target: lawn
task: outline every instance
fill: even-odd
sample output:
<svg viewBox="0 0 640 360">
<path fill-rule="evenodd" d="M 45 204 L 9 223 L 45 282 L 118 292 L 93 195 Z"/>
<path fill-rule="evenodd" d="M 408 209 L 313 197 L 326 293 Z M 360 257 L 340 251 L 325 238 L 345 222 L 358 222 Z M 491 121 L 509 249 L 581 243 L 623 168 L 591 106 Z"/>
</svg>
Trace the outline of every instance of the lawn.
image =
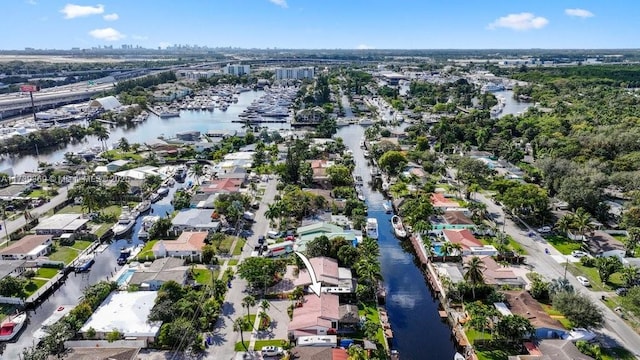
<svg viewBox="0 0 640 360">
<path fill-rule="evenodd" d="M 246 242 L 244 239 L 238 238 L 238 240 L 232 253 L 232 255 L 241 255 L 243 247 L 244 246 Z"/>
<path fill-rule="evenodd" d="M 475 329 L 471 327 L 467 327 L 466 329 L 465 327 L 465 333 L 470 343 L 473 344 L 475 340 L 483 340 L 481 339 L 490 340 L 492 337 L 489 329 L 485 329 L 484 333 Z"/>
<path fill-rule="evenodd" d="M 560 252 L 565 255 L 569 255 L 572 251 L 581 249 L 581 242 L 572 240 L 565 236 L 556 235 L 552 235 L 544 238 L 544 239 L 554 246 L 554 248 Z"/>
<path fill-rule="evenodd" d="M 102 224 L 98 224 L 99 226 L 95 232 L 95 235 L 99 237 L 99 238 L 103 236 L 108 230 L 112 228 L 113 224 L 104 223 Z"/>
<path fill-rule="evenodd" d="M 72 246 L 71 247 L 79 250 L 83 250 L 87 248 L 93 243 L 92 241 L 76 240 Z"/>
<path fill-rule="evenodd" d="M 115 160 L 133 160 L 138 161 L 142 160 L 142 156 L 134 152 L 124 152 L 120 150 L 116 149 L 112 150 L 109 150 L 105 152 L 102 156 L 108 159 Z"/>
<path fill-rule="evenodd" d="M 359 316 L 365 316 L 369 320 L 376 324 L 381 324 L 378 310 L 376 306 L 368 303 L 367 304 L 363 303 L 359 303 L 358 308 L 358 312 Z M 376 341 L 384 346 L 387 344 L 382 328 L 380 328 L 376 335 Z"/>
<path fill-rule="evenodd" d="M 573 327 L 570 321 L 563 316 L 559 311 L 548 304 L 540 303 L 540 304 L 547 314 L 551 316 L 553 318 L 559 321 L 565 329 L 569 329 L 573 328 Z"/>
<path fill-rule="evenodd" d="M 235 237 L 230 236 L 226 236 L 220 243 L 218 246 L 218 248 L 221 252 L 226 253 L 230 252 L 232 244 L 235 239 Z"/>
<path fill-rule="evenodd" d="M 59 269 L 51 268 L 44 268 L 42 267 L 38 269 L 36 273 L 36 277 L 45 278 L 51 279 L 52 278 L 59 273 Z"/>
<path fill-rule="evenodd" d="M 488 350 L 482 351 L 476 350 L 476 354 L 479 360 L 507 360 L 510 355 L 509 353 L 504 350 L 500 349 L 495 349 L 493 350 Z"/>
<path fill-rule="evenodd" d="M 33 198 L 47 197 L 47 193 L 45 190 L 41 189 L 36 189 L 29 193 L 28 197 Z"/>
<path fill-rule="evenodd" d="M 230 266 L 236 266 L 238 264 L 239 260 L 237 259 L 231 259 L 227 261 L 227 265 Z"/>
<path fill-rule="evenodd" d="M 159 241 L 157 240 L 152 240 L 147 242 L 141 251 L 136 258 L 138 260 L 144 260 L 148 257 L 153 257 L 154 255 L 152 249 L 154 245 Z"/>
<path fill-rule="evenodd" d="M 619 273 L 614 273 L 609 279 L 608 284 L 603 284 L 600 280 L 598 273 L 597 267 L 588 267 L 584 266 L 579 263 L 570 264 L 568 268 L 570 272 L 576 275 L 583 275 L 589 279 L 591 286 L 593 290 L 608 291 L 612 291 L 619 287 L 621 287 L 624 285 Z"/>
<path fill-rule="evenodd" d="M 282 339 L 274 339 L 270 340 L 256 340 L 254 348 L 254 350 L 260 350 L 264 347 L 269 346 L 273 346 L 282 347 L 283 343 L 283 342 L 287 343 L 287 341 Z M 239 342 L 235 344 L 235 351 L 245 351 L 245 349 L 242 342 Z M 249 339 L 245 340 L 244 344 L 248 348 L 250 343 Z"/>
<path fill-rule="evenodd" d="M 212 284 L 212 271 L 211 271 L 207 269 L 193 269 L 194 279 L 197 283 L 209 286 Z"/>
<path fill-rule="evenodd" d="M 38 290 L 41 287 L 48 282 L 47 280 L 33 279 L 29 281 L 25 287 L 25 293 L 26 297 L 28 297 Z"/>
<path fill-rule="evenodd" d="M 59 214 L 69 214 L 76 213 L 80 214 L 84 212 L 81 205 L 67 205 L 67 206 L 61 209 L 56 213 Z"/>
<path fill-rule="evenodd" d="M 62 261 L 66 265 L 70 264 L 78 255 L 79 253 L 78 251 L 69 247 L 62 246 L 57 248 L 57 250 L 48 256 L 50 260 L 57 261 Z"/>
<path fill-rule="evenodd" d="M 248 318 L 249 320 L 245 322 L 244 327 L 243 326 L 244 331 L 252 331 L 254 328 L 256 314 L 250 314 Z M 242 315 L 242 316 L 245 320 L 247 319 L 246 315 Z"/>
</svg>

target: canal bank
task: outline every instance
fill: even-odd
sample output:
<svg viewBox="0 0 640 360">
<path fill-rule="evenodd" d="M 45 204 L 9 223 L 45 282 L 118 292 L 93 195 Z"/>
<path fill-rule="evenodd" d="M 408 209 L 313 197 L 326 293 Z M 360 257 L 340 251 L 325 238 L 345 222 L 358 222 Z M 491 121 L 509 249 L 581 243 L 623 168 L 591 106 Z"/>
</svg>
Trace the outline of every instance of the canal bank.
<svg viewBox="0 0 640 360">
<path fill-rule="evenodd" d="M 387 298 L 386 307 L 394 337 L 390 347 L 399 351 L 401 360 L 452 359 L 456 351 L 449 326 L 441 320 L 439 312 L 440 302 L 428 286 L 419 261 L 412 248 L 409 241 L 401 241 L 395 238 L 391 224 L 391 214 L 387 214 L 383 208 L 384 196 L 369 186 L 364 186 L 363 191 L 368 207 L 368 216 L 378 219 L 381 269 Z M 343 139 L 346 146 L 352 150 L 356 166 L 353 174 L 362 176 L 366 185 L 372 183 L 368 164 L 359 145 L 364 133 L 364 128 L 356 124 L 340 128 L 337 135 Z"/>
</svg>

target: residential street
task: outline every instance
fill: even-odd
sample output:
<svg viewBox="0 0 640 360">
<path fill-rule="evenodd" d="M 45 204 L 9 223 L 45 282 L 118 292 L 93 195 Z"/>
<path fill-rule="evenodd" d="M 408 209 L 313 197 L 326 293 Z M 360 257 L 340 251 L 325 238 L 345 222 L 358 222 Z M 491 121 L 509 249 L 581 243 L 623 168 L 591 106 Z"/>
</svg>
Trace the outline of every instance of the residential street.
<svg viewBox="0 0 640 360">
<path fill-rule="evenodd" d="M 560 253 L 551 245 L 546 242 L 542 237 L 538 236 L 534 238 L 528 236 L 528 231 L 524 231 L 511 220 L 506 218 L 506 224 L 504 213 L 501 207 L 497 205 L 485 195 L 476 192 L 473 198 L 486 204 L 488 213 L 494 214 L 494 220 L 499 224 L 504 224 L 505 232 L 513 237 L 518 243 L 522 244 L 528 253 L 527 259 L 527 263 L 533 266 L 534 270 L 549 279 L 562 277 L 565 276 L 564 256 Z M 578 291 L 589 296 L 595 304 L 603 310 L 606 322 L 604 333 L 616 337 L 619 342 L 638 357 L 640 354 L 640 336 L 631 328 L 615 313 L 601 302 L 601 293 L 586 290 L 576 279 L 574 275 L 566 271 L 567 278 L 574 287 Z M 549 250 L 551 254 L 545 254 L 545 249 Z"/>
<path fill-rule="evenodd" d="M 234 347 L 236 342 L 240 342 L 240 333 L 233 331 L 233 322 L 240 316 L 246 315 L 246 311 L 241 304 L 243 298 L 247 295 L 246 291 L 247 283 L 236 275 L 231 284 L 231 288 L 227 293 L 221 316 L 216 325 L 213 335 L 213 345 L 208 348 L 206 358 L 220 360 L 235 359 L 236 355 Z M 255 222 L 252 228 L 253 232 L 248 239 L 240 257 L 239 261 L 250 256 L 259 236 L 267 233 L 269 226 L 269 221 L 265 218 L 264 214 L 270 203 L 272 203 L 277 192 L 276 188 L 277 180 L 273 178 L 268 181 L 266 189 L 261 201 L 260 207 L 255 213 Z M 248 343 L 251 336 L 251 332 L 243 332 L 244 340 Z"/>
</svg>

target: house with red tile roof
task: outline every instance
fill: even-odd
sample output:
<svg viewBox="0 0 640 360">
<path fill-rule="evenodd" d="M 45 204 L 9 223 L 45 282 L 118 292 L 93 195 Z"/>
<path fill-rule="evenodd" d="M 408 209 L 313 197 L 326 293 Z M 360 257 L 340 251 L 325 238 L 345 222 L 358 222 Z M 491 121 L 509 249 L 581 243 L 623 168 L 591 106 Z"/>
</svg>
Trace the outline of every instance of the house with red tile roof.
<svg viewBox="0 0 640 360">
<path fill-rule="evenodd" d="M 318 281 L 322 283 L 322 288 L 324 292 L 339 293 L 352 293 L 355 289 L 355 283 L 350 269 L 346 268 L 338 267 L 338 262 L 334 259 L 326 257 L 315 257 L 308 260 L 309 261 L 315 272 Z M 308 270 L 305 268 L 299 270 L 298 278 L 294 282 L 294 286 L 307 286 L 312 284 Z"/>
<path fill-rule="evenodd" d="M 490 245 L 484 245 L 478 240 L 475 237 L 469 229 L 446 229 L 442 231 L 443 238 L 449 242 L 462 245 L 462 255 L 497 255 L 497 251 L 496 248 Z"/>
<path fill-rule="evenodd" d="M 289 324 L 288 333 L 295 338 L 299 336 L 325 335 L 333 333 L 338 329 L 340 317 L 340 307 L 338 295 L 327 293 L 321 293 L 321 297 L 314 294 L 306 295 L 300 303 L 301 306 L 294 308 L 292 320 Z"/>
<path fill-rule="evenodd" d="M 431 196 L 431 202 L 433 207 L 439 209 L 447 209 L 456 208 L 460 207 L 459 203 L 456 201 L 449 198 L 445 197 L 445 195 L 441 193 L 433 193 Z"/>
<path fill-rule="evenodd" d="M 152 251 L 153 251 L 155 257 L 175 257 L 184 258 L 188 257 L 195 258 L 199 258 L 202 254 L 202 249 L 205 244 L 205 240 L 209 233 L 207 232 L 197 232 L 185 231 L 175 240 L 161 240 L 154 244 Z"/>
<path fill-rule="evenodd" d="M 227 179 L 215 179 L 207 182 L 203 184 L 197 189 L 197 193 L 215 194 L 224 193 L 233 193 L 238 191 L 243 183 L 240 179 L 229 178 Z"/>
<path fill-rule="evenodd" d="M 513 288 L 524 288 L 526 281 L 521 277 L 515 274 L 511 266 L 506 267 L 497 263 L 491 256 L 485 255 L 480 255 L 479 257 L 484 265 L 483 274 L 485 283 L 488 285 L 497 286 L 502 286 L 507 285 Z M 463 259 L 463 263 L 467 263 L 473 256 L 465 256 Z"/>
</svg>

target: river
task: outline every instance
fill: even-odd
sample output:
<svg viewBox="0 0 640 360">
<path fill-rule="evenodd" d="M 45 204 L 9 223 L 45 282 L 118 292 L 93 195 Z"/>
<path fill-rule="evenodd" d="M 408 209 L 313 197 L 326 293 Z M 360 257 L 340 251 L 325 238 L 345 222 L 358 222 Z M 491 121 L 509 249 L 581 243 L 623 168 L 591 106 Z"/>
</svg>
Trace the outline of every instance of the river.
<svg viewBox="0 0 640 360">
<path fill-rule="evenodd" d="M 416 263 L 417 259 L 408 241 L 402 242 L 395 238 L 390 221 L 391 215 L 385 213 L 382 205 L 385 200 L 384 196 L 369 186 L 364 186 L 363 190 L 368 206 L 368 216 L 378 219 L 381 270 L 387 295 L 387 302 L 386 306 L 394 336 L 392 348 L 398 350 L 402 360 L 445 360 L 452 359 L 456 351 L 449 326 L 440 319 L 438 311 L 439 303 L 430 289 L 422 272 Z M 337 135 L 343 138 L 344 142 L 353 152 L 356 164 L 355 173 L 363 178 L 366 183 L 370 183 L 371 178 L 367 162 L 359 145 L 365 129 L 357 125 L 340 128 Z"/>
<path fill-rule="evenodd" d="M 161 136 L 172 137 L 179 132 L 191 130 L 197 130 L 205 134 L 208 130 L 241 130 L 243 124 L 231 122 L 237 119 L 239 114 L 254 100 L 262 96 L 263 91 L 251 91 L 238 94 L 238 102 L 230 104 L 226 112 L 216 109 L 215 111 L 181 110 L 180 117 L 163 119 L 151 114 L 145 122 L 127 127 L 110 127 L 110 137 L 106 144 L 112 145 L 124 137 L 131 143 L 143 143 Z M 96 137 L 90 136 L 80 142 L 70 143 L 65 146 L 58 148 L 40 149 L 39 155 L 32 154 L 28 155 L 20 154 L 0 157 L 0 170 L 7 169 L 12 169 L 14 176 L 38 169 L 38 162 L 45 162 L 54 163 L 64 160 L 64 154 L 68 152 L 74 152 L 100 145 L 100 141 Z M 264 125 L 272 129 L 290 128 L 290 124 L 270 123 Z"/>
<path fill-rule="evenodd" d="M 497 91 L 492 93 L 497 97 L 502 96 L 505 100 L 505 105 L 502 112 L 498 116 L 499 118 L 509 114 L 516 115 L 523 113 L 533 104 L 529 102 L 521 102 L 513 98 L 513 90 L 503 90 L 501 91 Z"/>
</svg>

